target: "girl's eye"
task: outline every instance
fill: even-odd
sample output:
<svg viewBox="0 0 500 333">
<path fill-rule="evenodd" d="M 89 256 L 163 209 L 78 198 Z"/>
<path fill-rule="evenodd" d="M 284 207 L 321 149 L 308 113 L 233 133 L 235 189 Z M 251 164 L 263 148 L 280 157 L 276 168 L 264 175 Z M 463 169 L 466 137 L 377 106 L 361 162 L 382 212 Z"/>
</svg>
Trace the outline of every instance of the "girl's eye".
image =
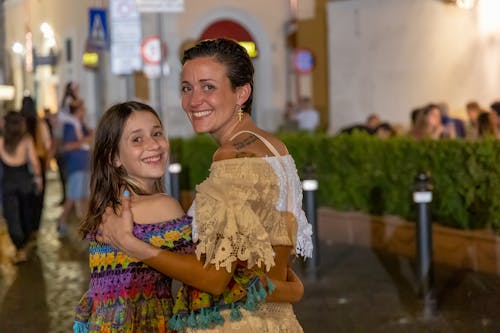
<svg viewBox="0 0 500 333">
<path fill-rule="evenodd" d="M 137 143 L 139 143 L 143 141 L 142 137 L 134 137 L 133 139 L 132 137 L 132 142 Z"/>
<path fill-rule="evenodd" d="M 163 132 L 161 131 L 157 131 L 159 132 L 154 132 L 153 135 L 155 137 L 159 137 L 163 136 Z"/>
</svg>

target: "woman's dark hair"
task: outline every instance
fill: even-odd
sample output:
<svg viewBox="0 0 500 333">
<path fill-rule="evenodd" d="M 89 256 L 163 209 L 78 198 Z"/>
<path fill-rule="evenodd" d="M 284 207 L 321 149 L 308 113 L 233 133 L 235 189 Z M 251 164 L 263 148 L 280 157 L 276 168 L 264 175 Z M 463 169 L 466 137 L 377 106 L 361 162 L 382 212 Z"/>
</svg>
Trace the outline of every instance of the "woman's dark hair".
<svg viewBox="0 0 500 333">
<path fill-rule="evenodd" d="M 495 137 L 496 131 L 494 123 L 492 117 L 496 116 L 491 113 L 486 111 L 483 111 L 479 114 L 477 122 L 478 128 L 478 137 L 482 138 L 485 137 L 490 136 Z"/>
<path fill-rule="evenodd" d="M 3 133 L 4 141 L 4 146 L 5 150 L 9 155 L 13 155 L 20 142 L 21 142 L 26 133 L 26 124 L 25 119 L 19 112 L 13 111 L 9 111 L 4 117 L 4 135 Z"/>
<path fill-rule="evenodd" d="M 80 225 L 79 232 L 84 237 L 90 234 L 95 234 L 101 221 L 101 217 L 107 206 L 111 207 L 116 211 L 120 203 L 120 194 L 123 189 L 127 188 L 137 194 L 142 195 L 152 194 L 145 191 L 135 179 L 129 176 L 123 166 L 117 167 L 114 164 L 114 159 L 118 156 L 119 150 L 119 144 L 126 122 L 135 111 L 144 112 L 148 112 L 154 115 L 161 124 L 161 121 L 155 110 L 148 105 L 139 102 L 129 101 L 128 102 L 117 104 L 109 108 L 104 114 L 100 120 L 95 133 L 95 141 L 91 161 L 90 199 L 87 214 Z M 164 183 L 163 178 L 156 181 L 153 193 L 159 193 L 164 192 Z"/>
<path fill-rule="evenodd" d="M 227 76 L 231 83 L 233 90 L 246 84 L 250 84 L 251 92 L 248 99 L 241 107 L 244 112 L 251 114 L 252 103 L 253 99 L 253 83 L 254 67 L 246 49 L 233 40 L 222 38 L 204 40 L 199 42 L 194 46 L 185 51 L 181 62 L 184 65 L 187 61 L 202 57 L 212 57 L 225 66 L 227 71 Z"/>
<path fill-rule="evenodd" d="M 32 97 L 28 96 L 24 96 L 22 100 L 22 106 L 20 111 L 21 115 L 25 117 L 26 123 L 26 128 L 27 132 L 31 135 L 36 144 L 37 137 L 36 133 L 37 129 L 38 118 L 38 114 L 37 114 L 35 102 Z"/>
<path fill-rule="evenodd" d="M 61 106 L 63 109 L 66 105 L 67 98 L 70 97 L 73 99 L 76 99 L 77 97 L 74 92 L 73 89 L 73 83 L 74 82 L 70 81 L 66 83 L 62 96 L 61 102 Z"/>
</svg>

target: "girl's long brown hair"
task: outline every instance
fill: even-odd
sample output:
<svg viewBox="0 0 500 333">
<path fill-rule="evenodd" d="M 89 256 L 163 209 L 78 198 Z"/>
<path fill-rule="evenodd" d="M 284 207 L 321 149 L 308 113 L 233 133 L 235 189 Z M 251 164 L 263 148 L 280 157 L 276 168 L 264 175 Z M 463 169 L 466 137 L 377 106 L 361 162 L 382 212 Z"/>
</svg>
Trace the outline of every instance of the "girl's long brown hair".
<svg viewBox="0 0 500 333">
<path fill-rule="evenodd" d="M 96 233 L 106 207 L 111 207 L 116 213 L 120 203 L 120 193 L 126 188 L 130 189 L 132 193 L 140 195 L 152 194 L 147 192 L 139 186 L 138 182 L 128 175 L 126 170 L 122 166 L 118 167 L 114 166 L 113 161 L 119 152 L 119 144 L 125 125 L 127 121 L 134 111 L 145 112 L 149 112 L 153 114 L 161 124 L 161 120 L 155 111 L 149 106 L 140 102 L 130 101 L 123 103 L 117 104 L 109 108 L 104 114 L 100 120 L 95 133 L 95 141 L 91 161 L 90 197 L 88 210 L 85 217 L 81 223 L 79 229 L 80 235 L 85 238 L 87 235 Z M 156 180 L 153 193 L 160 193 L 164 191 L 163 178 Z"/>
</svg>

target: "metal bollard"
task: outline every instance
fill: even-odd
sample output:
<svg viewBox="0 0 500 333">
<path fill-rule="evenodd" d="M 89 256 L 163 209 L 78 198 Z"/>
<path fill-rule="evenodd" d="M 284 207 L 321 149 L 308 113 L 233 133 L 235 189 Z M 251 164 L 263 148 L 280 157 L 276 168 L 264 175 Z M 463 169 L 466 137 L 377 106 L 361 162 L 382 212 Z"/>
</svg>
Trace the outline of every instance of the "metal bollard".
<svg viewBox="0 0 500 333">
<path fill-rule="evenodd" d="M 308 277 L 309 277 L 315 280 L 318 278 L 319 254 L 319 244 L 317 226 L 317 215 L 316 192 L 318 188 L 318 182 L 315 178 L 313 167 L 306 167 L 304 171 L 304 179 L 302 180 L 303 198 L 303 206 L 307 220 L 312 225 L 312 233 L 313 251 L 312 258 L 306 261 L 306 270 Z"/>
<path fill-rule="evenodd" d="M 174 162 L 170 164 L 169 164 L 168 168 L 170 184 L 170 192 L 171 196 L 178 200 L 180 203 L 180 186 L 179 175 L 182 170 L 182 165 L 178 162 Z"/>
<path fill-rule="evenodd" d="M 418 282 L 423 302 L 423 315 L 424 319 L 431 319 L 435 317 L 437 313 L 437 303 L 435 297 L 433 288 L 434 276 L 433 264 L 432 241 L 432 225 L 430 217 L 430 212 L 429 205 L 432 201 L 432 191 L 433 187 L 430 181 L 430 175 L 424 172 L 420 172 L 415 179 L 415 185 L 413 195 L 413 201 L 418 205 L 418 215 L 416 228 L 417 240 L 417 264 Z"/>
</svg>

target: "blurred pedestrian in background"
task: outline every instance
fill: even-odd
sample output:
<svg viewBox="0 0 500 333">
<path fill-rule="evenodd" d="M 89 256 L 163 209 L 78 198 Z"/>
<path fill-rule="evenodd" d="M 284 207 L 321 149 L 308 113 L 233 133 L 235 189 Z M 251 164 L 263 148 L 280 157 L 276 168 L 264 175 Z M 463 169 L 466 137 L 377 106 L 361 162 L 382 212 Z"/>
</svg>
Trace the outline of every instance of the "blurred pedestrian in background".
<svg viewBox="0 0 500 333">
<path fill-rule="evenodd" d="M 63 150 L 63 133 L 64 123 L 71 122 L 70 109 L 70 105 L 76 105 L 82 101 L 79 95 L 79 88 L 77 84 L 71 81 L 66 83 L 62 96 L 61 101 L 57 115 L 55 125 L 53 129 L 54 133 L 54 146 L 55 156 L 62 188 L 62 197 L 60 203 L 62 206 L 66 200 L 66 183 L 67 179 L 65 162 Z"/>
<path fill-rule="evenodd" d="M 496 114 L 493 112 L 482 111 L 479 115 L 477 119 L 477 139 L 486 138 L 497 138 L 497 134 L 496 121 L 497 123 Z"/>
<path fill-rule="evenodd" d="M 468 120 L 467 119 L 466 126 L 466 137 L 470 139 L 474 139 L 478 137 L 478 118 L 482 110 L 479 104 L 475 101 L 471 101 L 466 104 L 466 112 Z"/>
<path fill-rule="evenodd" d="M 299 102 L 299 108 L 293 118 L 297 123 L 297 129 L 302 131 L 306 131 L 313 132 L 318 128 L 320 120 L 319 112 L 314 108 L 311 99 L 308 97 L 302 97 Z"/>
<path fill-rule="evenodd" d="M 412 128 L 409 135 L 417 139 L 431 139 L 454 138 L 456 137 L 455 128 L 453 123 L 443 124 L 441 112 L 438 105 L 430 103 L 423 108 L 412 111 L 412 118 L 416 119 L 415 120 Z"/>
<path fill-rule="evenodd" d="M 295 119 L 296 108 L 293 102 L 291 101 L 287 101 L 284 112 L 283 119 L 284 121 L 281 130 L 288 131 L 292 131 L 297 129 L 297 122 Z"/>
<path fill-rule="evenodd" d="M 51 148 L 52 144 L 49 130 L 47 124 L 38 115 L 33 97 L 25 96 L 22 101 L 21 114 L 25 119 L 27 133 L 30 135 L 33 140 L 37 157 L 38 158 L 41 170 L 42 184 L 42 190 L 37 193 L 32 208 L 34 212 L 33 229 L 34 235 L 36 235 L 40 226 L 42 215 L 44 202 L 46 179 L 46 170 L 51 158 Z"/>
<path fill-rule="evenodd" d="M 27 246 L 30 237 L 33 230 L 36 211 L 33 209 L 35 200 L 36 192 L 42 192 L 42 185 L 41 166 L 36 154 L 36 149 L 32 137 L 27 133 L 25 119 L 19 112 L 11 111 L 5 115 L 5 125 L 4 134 L 0 141 L 0 158 L 4 173 L 1 184 L 3 194 L 2 199 L 3 212 L 8 226 L 8 231 L 11 239 L 16 248 L 16 253 L 14 259 L 15 263 L 26 261 L 28 257 Z"/>
<path fill-rule="evenodd" d="M 74 207 L 77 218 L 81 218 L 86 209 L 89 192 L 89 169 L 90 147 L 92 140 L 92 131 L 84 125 L 85 107 L 83 100 L 79 99 L 70 105 L 70 114 L 64 122 L 62 128 L 62 147 L 65 170 L 65 175 L 67 176 L 66 189 L 66 198 L 63 207 L 63 212 L 58 222 L 58 232 L 60 237 L 65 237 L 68 231 L 67 224 L 69 217 Z"/>
</svg>

